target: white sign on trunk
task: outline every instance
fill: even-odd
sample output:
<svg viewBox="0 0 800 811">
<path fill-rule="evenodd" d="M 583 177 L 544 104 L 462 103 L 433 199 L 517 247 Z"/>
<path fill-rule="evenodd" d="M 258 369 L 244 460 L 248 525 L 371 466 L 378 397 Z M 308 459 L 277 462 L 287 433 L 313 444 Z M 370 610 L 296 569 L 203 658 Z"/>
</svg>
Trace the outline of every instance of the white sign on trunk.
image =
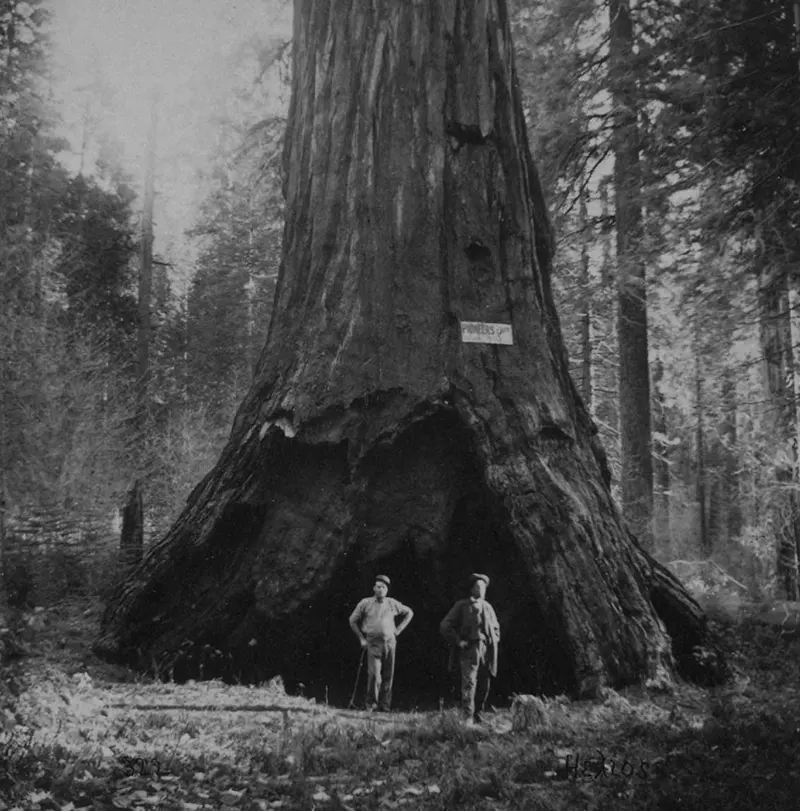
<svg viewBox="0 0 800 811">
<path fill-rule="evenodd" d="M 494 344 L 513 345 L 512 325 L 508 324 L 489 323 L 479 322 L 461 322 L 461 336 L 462 342 L 483 343 Z"/>
</svg>

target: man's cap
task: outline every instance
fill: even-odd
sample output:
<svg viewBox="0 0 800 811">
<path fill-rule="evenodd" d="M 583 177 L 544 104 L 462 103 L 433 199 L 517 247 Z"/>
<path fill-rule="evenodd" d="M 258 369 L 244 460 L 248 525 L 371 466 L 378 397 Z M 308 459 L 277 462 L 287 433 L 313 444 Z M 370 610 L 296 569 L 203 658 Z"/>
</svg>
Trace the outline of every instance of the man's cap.
<svg viewBox="0 0 800 811">
<path fill-rule="evenodd" d="M 472 573 L 469 579 L 470 585 L 476 581 L 483 581 L 488 588 L 489 582 L 490 584 L 490 579 L 487 575 L 479 573 Z"/>
<path fill-rule="evenodd" d="M 385 575 L 381 574 L 376 576 L 375 582 L 382 582 L 388 587 L 392 584 L 389 577 Z"/>
</svg>

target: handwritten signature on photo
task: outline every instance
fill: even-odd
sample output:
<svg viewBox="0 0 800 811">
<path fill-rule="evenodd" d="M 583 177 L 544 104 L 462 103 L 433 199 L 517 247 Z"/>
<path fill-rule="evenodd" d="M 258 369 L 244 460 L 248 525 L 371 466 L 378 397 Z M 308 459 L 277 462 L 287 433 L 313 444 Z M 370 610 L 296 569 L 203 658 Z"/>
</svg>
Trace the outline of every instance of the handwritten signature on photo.
<svg viewBox="0 0 800 811">
<path fill-rule="evenodd" d="M 596 749 L 597 756 L 582 759 L 580 753 L 568 754 L 563 758 L 563 765 L 559 770 L 563 775 L 564 771 L 567 777 L 574 780 L 594 781 L 609 778 L 617 778 L 625 780 L 630 780 L 634 779 L 645 780 L 650 777 L 651 763 L 647 760 L 634 758 L 632 762 L 626 758 L 622 760 L 607 757 L 601 750 Z"/>
<path fill-rule="evenodd" d="M 156 758 L 131 757 L 123 755 L 117 757 L 117 761 L 125 768 L 127 777 L 136 775 L 145 776 L 156 776 L 160 777 L 164 774 L 169 774 L 168 770 L 162 771 L 162 762 Z M 165 764 L 167 769 L 169 764 Z"/>
</svg>

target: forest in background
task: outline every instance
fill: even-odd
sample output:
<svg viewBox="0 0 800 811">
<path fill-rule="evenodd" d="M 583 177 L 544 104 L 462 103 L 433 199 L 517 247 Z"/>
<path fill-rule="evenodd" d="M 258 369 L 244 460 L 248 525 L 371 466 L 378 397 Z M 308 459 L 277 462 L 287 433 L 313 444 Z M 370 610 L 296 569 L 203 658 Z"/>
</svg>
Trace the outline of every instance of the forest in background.
<svg viewBox="0 0 800 811">
<path fill-rule="evenodd" d="M 646 546 L 665 562 L 712 560 L 722 568 L 674 563 L 680 574 L 707 590 L 731 586 L 752 597 L 798 597 L 798 404 L 794 354 L 798 339 L 796 278 L 800 157 L 796 100 L 800 81 L 794 4 L 767 0 L 639 0 L 630 12 L 621 0 L 515 0 L 512 5 L 518 71 L 535 159 L 542 175 L 557 238 L 555 293 L 574 378 L 598 425 L 623 509 Z M 280 259 L 282 228 L 281 156 L 286 120 L 262 115 L 268 98 L 289 81 L 291 43 L 276 44 L 267 30 L 250 37 L 238 53 L 238 89 L 220 122 L 217 155 L 205 171 L 208 193 L 188 234 L 197 254 L 190 285 L 176 286 L 156 223 L 145 369 L 141 362 L 142 180 L 126 175 L 109 143 L 75 175 L 58 158 L 69 146 L 61 135 L 50 69 L 46 0 L 0 0 L 0 536 L 6 595 L 15 603 L 51 600 L 67 590 L 102 590 L 116 575 L 123 505 L 135 480 L 142 482 L 145 547 L 162 536 L 220 452 L 264 342 Z M 88 89 L 83 144 L 87 138 L 101 88 Z M 161 126 L 169 126 L 169 109 L 159 110 Z"/>
</svg>

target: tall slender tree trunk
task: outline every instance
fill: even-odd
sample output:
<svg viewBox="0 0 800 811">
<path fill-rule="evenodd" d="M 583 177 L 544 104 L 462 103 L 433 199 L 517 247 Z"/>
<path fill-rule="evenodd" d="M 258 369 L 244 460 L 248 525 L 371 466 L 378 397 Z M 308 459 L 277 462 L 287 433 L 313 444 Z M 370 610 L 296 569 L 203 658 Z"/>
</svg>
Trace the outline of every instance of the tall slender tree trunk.
<svg viewBox="0 0 800 811">
<path fill-rule="evenodd" d="M 8 472 L 9 456 L 8 424 L 10 368 L 10 349 L 14 344 L 14 315 L 10 297 L 10 265 L 9 256 L 11 249 L 9 234 L 9 205 L 12 199 L 12 170 L 10 158 L 5 149 L 0 148 L 0 180 L 7 180 L 4 184 L 5 193 L 0 195 L 0 275 L 0 283 L 4 284 L 0 291 L 0 613 L 7 609 L 6 573 L 7 569 L 7 515 L 9 508 Z M 0 96 L 13 97 L 14 46 L 16 37 L 14 17 L 12 13 L 5 31 L 6 45 L 5 69 L 0 76 L 8 81 L 0 82 Z M 4 115 L 0 115 L 0 126 L 3 130 L 3 144 L 7 143 L 10 132 L 9 120 Z"/>
<path fill-rule="evenodd" d="M 696 506 L 698 549 L 704 556 L 710 556 L 712 550 L 709 529 L 709 515 L 707 499 L 707 460 L 705 428 L 705 408 L 703 382 L 704 378 L 703 366 L 706 353 L 706 348 L 702 330 L 703 306 L 700 299 L 695 299 L 692 321 L 692 350 L 694 362 L 695 428 L 695 484 L 694 501 Z"/>
<path fill-rule="evenodd" d="M 741 492 L 739 481 L 739 464 L 737 417 L 738 412 L 735 377 L 732 369 L 726 368 L 723 374 L 722 395 L 723 418 L 719 427 L 719 433 L 723 448 L 722 500 L 726 522 L 726 536 L 728 543 L 741 534 L 743 519 L 742 507 L 740 502 Z"/>
<path fill-rule="evenodd" d="M 594 304 L 595 319 L 593 324 L 595 343 L 593 355 L 593 416 L 598 422 L 605 447 L 609 454 L 610 464 L 615 484 L 619 482 L 620 457 L 618 380 L 619 358 L 616 336 L 617 297 L 615 287 L 614 253 L 613 246 L 614 239 L 609 184 L 604 182 L 600 184 L 601 220 L 603 224 L 601 235 L 601 257 L 599 271 L 599 288 Z"/>
<path fill-rule="evenodd" d="M 141 233 L 138 302 L 139 319 L 137 337 L 138 352 L 137 357 L 138 376 L 137 397 L 137 420 L 139 431 L 144 431 L 147 421 L 150 371 L 151 321 L 153 272 L 152 268 L 153 250 L 153 223 L 155 188 L 154 183 L 156 144 L 157 110 L 157 99 L 154 94 L 151 100 L 151 117 L 145 153 L 144 191 Z"/>
<path fill-rule="evenodd" d="M 155 188 L 154 184 L 158 106 L 158 97 L 154 92 L 151 98 L 150 122 L 146 144 L 138 294 L 137 369 L 136 435 L 134 455 L 136 469 L 123 512 L 123 521 L 120 544 L 121 557 L 125 568 L 141 561 L 144 545 L 144 503 L 143 482 L 149 421 L 150 379 L 151 375 L 150 356 L 152 316 L 153 260 L 153 223 Z"/>
<path fill-rule="evenodd" d="M 143 551 L 144 525 L 143 494 L 142 481 L 137 477 L 128 491 L 126 502 L 123 509 L 120 548 L 123 567 L 127 569 L 141 562 Z"/>
<path fill-rule="evenodd" d="M 638 97 L 635 76 L 631 64 L 633 53 L 633 30 L 629 0 L 609 0 L 610 22 L 610 78 L 615 118 L 613 139 L 615 163 L 614 178 L 617 237 L 618 292 L 619 396 L 622 475 L 621 490 L 623 513 L 634 531 L 645 545 L 652 545 L 653 482 L 646 286 L 642 239 L 641 171 L 639 157 Z"/>
<path fill-rule="evenodd" d="M 698 534 L 700 549 L 704 555 L 708 556 L 711 552 L 706 494 L 706 454 L 702 362 L 702 351 L 699 340 L 695 340 L 695 451 L 696 459 L 695 484 L 695 502 L 697 506 Z"/>
<path fill-rule="evenodd" d="M 714 432 L 709 432 L 704 455 L 708 486 L 705 528 L 708 548 L 713 550 L 718 559 L 721 553 L 727 556 L 731 550 L 730 539 L 739 534 L 741 522 L 741 508 L 737 498 L 736 417 L 736 401 L 735 382 L 730 367 L 725 365 L 722 372 L 721 405 L 721 419 Z M 717 5 L 711 13 L 705 71 L 706 75 L 704 103 L 706 126 L 712 132 L 722 129 L 724 97 L 721 88 L 724 80 L 725 68 L 723 56 L 725 29 L 721 6 Z M 721 192 L 724 180 L 715 169 L 711 168 L 708 176 L 707 187 L 704 193 L 710 210 L 718 211 L 723 209 Z M 700 253 L 700 263 L 703 268 L 714 268 L 718 263 L 718 252 L 705 246 Z M 716 166 L 713 142 L 709 142 L 702 157 L 709 167 Z M 718 352 L 732 346 L 733 336 L 726 326 Z M 695 316 L 699 323 L 700 315 L 696 312 Z"/>
<path fill-rule="evenodd" d="M 450 0 L 441 4 L 295 0 L 293 85 L 284 158 L 287 217 L 274 313 L 252 387 L 239 409 L 227 445 L 212 472 L 196 487 L 177 523 L 112 597 L 95 650 L 105 656 L 173 668 L 177 679 L 199 671 L 184 642 L 222 646 L 244 679 L 280 672 L 289 680 L 352 678 L 353 641 L 347 615 L 379 570 L 391 573 L 394 594 L 417 610 L 413 629 L 400 640 L 409 678 L 429 686 L 446 677 L 432 652 L 441 645 L 437 625 L 470 571 L 486 569 L 496 587 L 494 601 L 503 625 L 506 688 L 522 690 L 534 683 L 587 696 L 604 684 L 670 678 L 674 663 L 666 628 L 672 631 L 679 660 L 692 667 L 691 649 L 703 635 L 702 613 L 676 580 L 640 548 L 622 522 L 608 488 L 608 470 L 589 415 L 570 377 L 551 288 L 552 236 L 540 184 L 527 142 L 505 0 Z M 467 322 L 504 326 L 471 329 Z"/>
<path fill-rule="evenodd" d="M 79 157 L 79 162 L 78 175 L 83 176 L 87 151 L 89 146 L 90 136 L 91 106 L 91 100 L 87 94 L 83 107 L 83 112 L 81 122 L 82 127 L 81 136 L 81 143 Z"/>
<path fill-rule="evenodd" d="M 800 584 L 798 580 L 798 524 L 800 520 L 794 474 L 797 463 L 793 392 L 789 389 L 794 362 L 791 340 L 791 327 L 788 309 L 787 269 L 781 264 L 771 265 L 765 264 L 760 276 L 760 332 L 765 398 L 764 424 L 766 435 L 773 440 L 776 451 L 773 465 L 774 482 L 769 492 L 769 518 L 774 536 L 777 540 L 777 575 L 780 588 L 787 600 L 800 600 Z"/>
<path fill-rule="evenodd" d="M 795 239 L 795 249 L 791 268 L 787 271 L 788 301 L 790 328 L 790 344 L 792 355 L 791 375 L 793 391 L 793 406 L 795 442 L 794 449 L 794 488 L 793 499 L 795 524 L 795 553 L 794 558 L 798 563 L 798 580 L 796 591 L 800 596 L 800 370 L 798 362 L 800 351 L 800 294 L 797 289 L 800 284 L 800 247 Z M 795 50 L 797 57 L 797 82 L 800 89 L 800 0 L 793 2 L 793 27 Z M 795 156 L 790 165 L 790 171 L 796 184 L 800 179 L 800 160 L 795 149 Z M 792 121 L 795 137 L 800 137 L 800 116 L 795 114 Z"/>
<path fill-rule="evenodd" d="M 248 382 L 250 382 L 255 371 L 257 355 L 259 347 L 255 347 L 254 332 L 255 334 L 254 311 L 254 299 L 255 281 L 248 262 L 247 271 L 247 281 L 245 286 L 247 306 L 246 342 L 247 352 L 247 367 L 249 375 Z M 252 223 L 248 230 L 248 246 L 251 252 L 254 240 L 254 231 Z"/>
<path fill-rule="evenodd" d="M 654 363 L 653 380 L 653 405 L 654 459 L 654 544 L 657 552 L 664 552 L 670 547 L 670 484 L 669 447 L 667 431 L 666 410 L 662 389 L 663 373 L 663 364 L 658 360 Z"/>
<path fill-rule="evenodd" d="M 7 405 L 6 401 L 7 391 L 7 368 L 6 351 L 4 346 L 0 346 L 0 620 L 8 606 L 8 597 L 6 585 L 7 557 L 7 511 L 9 505 L 7 475 L 7 452 L 8 446 L 6 413 Z M 0 310 L 0 314 L 7 315 L 2 311 L 7 308 L 3 306 Z M 3 247 L 0 243 L 0 251 L 5 254 Z M 6 329 L 1 329 L 0 336 L 4 333 Z"/>
<path fill-rule="evenodd" d="M 581 354 L 581 362 L 580 391 L 589 413 L 593 413 L 592 396 L 592 337 L 591 333 L 592 313 L 592 288 L 590 272 L 589 251 L 589 232 L 586 194 L 582 194 L 580 201 L 580 226 L 582 234 L 580 284 L 580 318 L 579 327 Z"/>
<path fill-rule="evenodd" d="M 791 427 L 788 432 L 793 439 L 792 448 L 793 457 L 792 476 L 792 486 L 790 496 L 792 533 L 784 542 L 786 548 L 784 557 L 789 559 L 792 575 L 787 580 L 787 599 L 800 601 L 800 371 L 797 358 L 800 351 L 800 299 L 796 287 L 800 274 L 791 273 L 788 267 L 786 273 L 787 295 L 787 306 L 789 326 L 788 335 L 788 362 L 790 369 L 791 392 L 789 399 Z M 788 547 L 793 544 L 794 549 L 790 551 Z"/>
</svg>

